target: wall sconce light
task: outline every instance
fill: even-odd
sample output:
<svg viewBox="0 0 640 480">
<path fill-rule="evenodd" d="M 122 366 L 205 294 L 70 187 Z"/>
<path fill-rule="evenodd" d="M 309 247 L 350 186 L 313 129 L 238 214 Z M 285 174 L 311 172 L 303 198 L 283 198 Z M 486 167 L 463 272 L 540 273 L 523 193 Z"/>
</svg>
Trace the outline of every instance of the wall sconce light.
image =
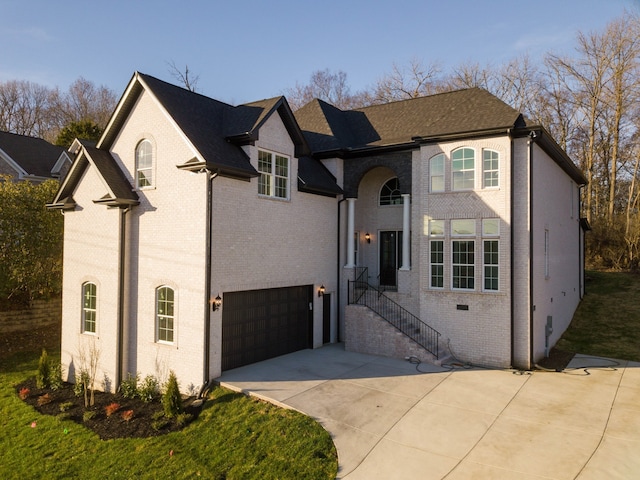
<svg viewBox="0 0 640 480">
<path fill-rule="evenodd" d="M 321 285 L 318 290 L 318 297 L 322 297 L 324 295 L 325 291 L 325 286 L 323 285 Z"/>
<path fill-rule="evenodd" d="M 372 243 L 371 242 L 371 237 L 369 233 L 367 233 L 369 232 L 365 233 L 365 239 L 368 244 Z"/>
<path fill-rule="evenodd" d="M 219 294 L 218 295 L 214 300 L 212 303 L 212 311 L 214 311 L 214 312 L 221 309 L 222 303 L 222 299 Z"/>
</svg>

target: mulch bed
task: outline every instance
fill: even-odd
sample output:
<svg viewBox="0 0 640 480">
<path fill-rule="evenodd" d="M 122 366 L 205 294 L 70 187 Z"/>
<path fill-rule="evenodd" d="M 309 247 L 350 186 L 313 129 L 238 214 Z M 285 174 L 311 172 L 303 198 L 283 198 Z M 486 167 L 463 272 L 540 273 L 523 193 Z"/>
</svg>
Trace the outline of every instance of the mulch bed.
<svg viewBox="0 0 640 480">
<path fill-rule="evenodd" d="M 562 351 L 554 347 L 549 351 L 549 357 L 542 358 L 542 359 L 536 363 L 541 367 L 545 369 L 554 370 L 560 372 L 566 368 L 573 358 L 575 354 L 571 352 Z"/>
<path fill-rule="evenodd" d="M 161 416 L 163 409 L 160 401 L 144 402 L 138 398 L 128 399 L 119 394 L 95 392 L 95 402 L 93 406 L 84 408 L 84 396 L 77 397 L 74 392 L 72 384 L 65 383 L 60 390 L 37 389 L 34 377 L 16 386 L 16 392 L 18 396 L 23 388 L 28 388 L 29 392 L 24 401 L 30 405 L 41 414 L 57 416 L 62 416 L 93 430 L 103 440 L 118 438 L 150 437 L 164 434 L 182 429 L 188 422 L 178 425 L 175 418 L 171 419 Z M 189 397 L 183 401 L 184 412 L 191 415 L 189 421 L 196 419 L 202 409 L 202 402 L 196 402 L 196 397 Z M 116 412 L 107 417 L 106 407 L 116 402 L 119 406 Z M 93 418 L 84 420 L 83 417 L 86 410 L 94 412 Z M 132 416 L 128 421 L 123 418 L 128 411 L 132 411 Z"/>
</svg>

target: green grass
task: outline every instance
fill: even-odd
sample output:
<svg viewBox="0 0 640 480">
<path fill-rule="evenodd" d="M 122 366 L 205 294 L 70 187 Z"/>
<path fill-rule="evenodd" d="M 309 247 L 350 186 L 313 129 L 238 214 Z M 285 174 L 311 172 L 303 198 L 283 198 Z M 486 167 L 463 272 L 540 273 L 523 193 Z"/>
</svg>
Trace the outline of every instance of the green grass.
<svg viewBox="0 0 640 480">
<path fill-rule="evenodd" d="M 588 271 L 587 275 L 589 279 L 586 284 L 587 293 L 578 308 L 570 326 L 556 345 L 559 349 L 576 353 L 634 361 L 640 361 L 640 275 L 622 272 L 610 272 Z"/>
<path fill-rule="evenodd" d="M 39 414 L 15 395 L 15 385 L 36 373 L 39 352 L 14 355 L 0 365 L 0 416 L 2 420 L 0 478 L 94 479 L 166 478 L 175 479 L 200 477 L 210 479 L 322 479 L 335 478 L 337 471 L 337 454 L 329 434 L 312 419 L 294 411 L 284 409 L 220 388 L 215 388 L 198 419 L 180 432 L 144 439 L 101 440 L 90 430 L 73 422 Z M 37 421 L 37 428 L 30 428 L 33 421 Z"/>
</svg>

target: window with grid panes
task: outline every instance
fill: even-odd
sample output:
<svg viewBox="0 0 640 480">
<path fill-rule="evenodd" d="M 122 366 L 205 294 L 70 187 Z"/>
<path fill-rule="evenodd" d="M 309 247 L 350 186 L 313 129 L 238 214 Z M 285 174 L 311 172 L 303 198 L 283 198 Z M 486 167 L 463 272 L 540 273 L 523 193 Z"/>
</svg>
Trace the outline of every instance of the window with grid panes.
<svg viewBox="0 0 640 480">
<path fill-rule="evenodd" d="M 284 156 L 262 150 L 258 150 L 258 170 L 260 174 L 258 185 L 260 195 L 278 198 L 288 199 L 289 189 L 289 158 Z"/>
</svg>

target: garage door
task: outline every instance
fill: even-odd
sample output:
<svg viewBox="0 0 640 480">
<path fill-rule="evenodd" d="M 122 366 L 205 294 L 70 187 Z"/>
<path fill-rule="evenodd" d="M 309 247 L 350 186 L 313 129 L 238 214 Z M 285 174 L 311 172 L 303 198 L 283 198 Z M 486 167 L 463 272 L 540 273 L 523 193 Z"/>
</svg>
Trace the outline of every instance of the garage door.
<svg viewBox="0 0 640 480">
<path fill-rule="evenodd" d="M 225 293 L 222 315 L 222 367 L 223 371 L 304 349 L 312 347 L 312 332 L 313 312 L 311 311 L 313 287 L 309 285 L 292 287 Z"/>
</svg>

